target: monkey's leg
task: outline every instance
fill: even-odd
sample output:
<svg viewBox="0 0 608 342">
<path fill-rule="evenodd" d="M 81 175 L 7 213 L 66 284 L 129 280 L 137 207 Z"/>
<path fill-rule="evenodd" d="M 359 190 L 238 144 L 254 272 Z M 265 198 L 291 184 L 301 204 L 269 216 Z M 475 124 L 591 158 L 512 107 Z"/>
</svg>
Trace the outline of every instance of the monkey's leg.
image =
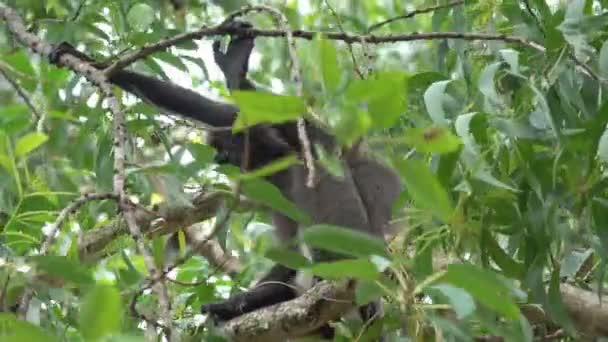
<svg viewBox="0 0 608 342">
<path fill-rule="evenodd" d="M 255 287 L 245 292 L 237 294 L 226 300 L 221 302 L 206 304 L 201 307 L 201 312 L 210 314 L 215 319 L 219 321 L 225 321 L 249 312 L 268 306 L 293 299 L 297 296 L 297 292 L 295 288 L 294 281 L 296 275 L 296 271 L 285 266 L 278 264 L 272 268 L 268 274 L 259 281 Z"/>
</svg>

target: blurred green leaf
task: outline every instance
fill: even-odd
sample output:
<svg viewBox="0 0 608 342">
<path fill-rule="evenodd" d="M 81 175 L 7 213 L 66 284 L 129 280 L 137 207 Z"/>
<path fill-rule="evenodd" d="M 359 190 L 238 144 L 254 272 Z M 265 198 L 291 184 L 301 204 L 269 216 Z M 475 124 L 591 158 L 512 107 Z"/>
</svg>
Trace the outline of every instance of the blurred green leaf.
<svg viewBox="0 0 608 342">
<path fill-rule="evenodd" d="M 85 267 L 63 256 L 45 255 L 38 256 L 33 256 L 29 259 L 36 265 L 37 269 L 51 276 L 66 280 L 78 285 L 91 285 L 94 281 L 90 271 Z"/>
<path fill-rule="evenodd" d="M 43 144 L 48 140 L 48 136 L 46 134 L 38 132 L 33 132 L 27 134 L 19 139 L 16 144 L 15 151 L 15 155 L 18 157 L 22 157 L 28 154 Z"/>
<path fill-rule="evenodd" d="M 294 96 L 280 96 L 267 93 L 248 91 L 233 91 L 231 98 L 238 104 L 240 111 L 238 116 L 232 128 L 236 133 L 246 127 L 255 125 L 261 123 L 281 123 L 296 120 L 306 112 L 305 104 L 301 98 Z"/>
<path fill-rule="evenodd" d="M 242 187 L 243 193 L 249 197 L 266 205 L 273 209 L 277 210 L 292 219 L 298 222 L 309 222 L 310 218 L 296 207 L 293 203 L 283 196 L 279 190 L 271 184 L 260 179 L 252 179 L 242 183 Z"/>
<path fill-rule="evenodd" d="M 147 4 L 142 2 L 132 6 L 127 15 L 127 19 L 130 26 L 139 31 L 146 31 L 155 20 L 155 11 Z"/>
<path fill-rule="evenodd" d="M 466 264 L 453 264 L 448 266 L 447 273 L 440 279 L 443 281 L 460 288 L 464 289 L 478 301 L 509 319 L 513 320 L 518 319 L 520 312 L 512 297 L 514 292 L 513 288 L 508 285 L 506 280 L 502 278 L 496 273 Z"/>
<path fill-rule="evenodd" d="M 352 278 L 366 280 L 377 280 L 381 273 L 372 262 L 366 259 L 348 259 L 332 262 L 327 262 L 317 263 L 310 267 L 310 270 L 316 275 L 326 279 L 339 279 Z"/>
<path fill-rule="evenodd" d="M 438 153 L 443 154 L 457 151 L 460 147 L 461 143 L 460 139 L 456 136 L 448 129 L 444 127 L 432 126 L 425 128 L 414 128 L 406 129 L 403 135 L 403 141 L 414 148 L 418 151 L 424 153 Z"/>
<path fill-rule="evenodd" d="M 85 339 L 92 341 L 100 340 L 109 335 L 120 331 L 122 323 L 122 316 L 123 312 L 121 295 L 115 287 L 108 285 L 97 285 L 91 289 L 89 293 L 87 294 L 81 307 L 80 318 L 80 330 Z"/>
<path fill-rule="evenodd" d="M 476 307 L 475 303 L 473 299 L 469 293 L 462 289 L 448 284 L 436 284 L 428 289 L 436 290 L 448 299 L 454 310 L 458 319 L 463 319 L 471 314 L 475 311 Z"/>
<path fill-rule="evenodd" d="M 315 225 L 305 229 L 302 235 L 303 241 L 314 247 L 342 254 L 360 257 L 375 255 L 382 256 L 388 256 L 383 241 L 371 235 L 346 228 L 329 225 Z"/>
<path fill-rule="evenodd" d="M 59 341 L 59 339 L 49 334 L 40 327 L 26 321 L 18 319 L 18 318 L 11 314 L 5 313 L 0 313 L 0 340 L 8 342 L 30 342 L 49 341 L 47 342 Z"/>
<path fill-rule="evenodd" d="M 339 85 L 341 76 L 338 61 L 338 57 L 334 42 L 323 38 L 321 36 L 317 36 L 316 43 L 319 54 L 321 74 L 322 73 L 324 89 L 327 94 L 335 94 Z"/>
<path fill-rule="evenodd" d="M 436 177 L 428 168 L 424 163 L 418 160 L 397 160 L 395 164 L 402 177 L 402 179 L 408 192 L 417 204 L 421 207 L 428 210 L 445 222 L 449 221 L 452 214 L 453 210 L 450 198 L 448 194 Z"/>
<path fill-rule="evenodd" d="M 293 269 L 300 269 L 311 265 L 308 259 L 302 255 L 293 251 L 281 248 L 270 248 L 265 255 L 269 259 Z"/>
</svg>

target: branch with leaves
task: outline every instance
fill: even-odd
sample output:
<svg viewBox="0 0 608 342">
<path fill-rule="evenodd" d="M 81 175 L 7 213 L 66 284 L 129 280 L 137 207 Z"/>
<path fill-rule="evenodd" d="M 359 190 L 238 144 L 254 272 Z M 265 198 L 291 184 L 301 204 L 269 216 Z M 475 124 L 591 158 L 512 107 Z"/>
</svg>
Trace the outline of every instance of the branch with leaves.
<svg viewBox="0 0 608 342">
<path fill-rule="evenodd" d="M 106 100 L 110 111 L 113 115 L 114 121 L 114 157 L 114 195 L 118 198 L 120 208 L 125 216 L 127 224 L 140 252 L 143 256 L 150 273 L 154 275 L 161 273 L 156 266 L 151 252 L 144 243 L 141 237 L 141 232 L 137 226 L 131 204 L 126 196 L 124 188 L 125 180 L 125 158 L 124 143 L 125 137 L 124 114 L 110 84 L 104 74 L 86 62 L 68 54 L 59 57 L 59 63 L 69 68 L 78 74 L 83 76 L 98 88 Z M 0 17 L 6 21 L 9 30 L 21 43 L 27 46 L 34 52 L 46 58 L 52 53 L 53 47 L 28 31 L 19 15 L 12 9 L 8 7 L 0 7 Z M 176 340 L 174 333 L 168 294 L 165 284 L 161 282 L 156 288 L 159 297 L 161 316 L 167 327 L 167 337 L 170 342 Z"/>
</svg>

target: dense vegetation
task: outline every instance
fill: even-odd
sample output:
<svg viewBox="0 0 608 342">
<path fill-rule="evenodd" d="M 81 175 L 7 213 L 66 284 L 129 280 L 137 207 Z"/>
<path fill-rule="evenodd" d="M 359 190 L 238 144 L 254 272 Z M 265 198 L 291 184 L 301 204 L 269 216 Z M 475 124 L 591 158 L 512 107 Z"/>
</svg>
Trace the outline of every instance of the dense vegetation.
<svg viewBox="0 0 608 342">
<path fill-rule="evenodd" d="M 397 169 L 406 188 L 395 210 L 389 253 L 375 252 L 376 242 L 335 229 L 313 229 L 302 238 L 312 245 L 354 254 L 358 259 L 314 265 L 280 248 L 272 238 L 268 207 L 297 216 L 297 210 L 261 177 L 297 161 L 287 158 L 261 171 L 244 174 L 213 162 L 215 151 L 205 143 L 206 128 L 159 111 L 116 89 L 127 128 L 124 146 L 116 144 L 115 112 L 110 110 L 102 92 L 75 71 L 50 65 L 45 54 L 28 48 L 8 21 L 7 8 L 15 9 L 30 32 L 49 45 L 67 41 L 98 60 L 121 56 L 183 33 L 218 24 L 231 13 L 254 1 L 162 0 L 5 0 L 0 6 L 0 286 L 0 340 L 137 340 L 146 336 L 151 339 L 170 328 L 183 340 L 214 340 L 218 331 L 199 311 L 200 306 L 248 287 L 259 272 L 277 261 L 332 279 L 357 278 L 356 302 L 363 303 L 384 296 L 386 316 L 367 331 L 359 321 L 336 321 L 337 340 L 367 340 L 382 326 L 390 341 L 423 340 L 462 340 L 499 338 L 529 342 L 537 338 L 578 340 L 584 336 L 608 335 L 607 306 L 601 306 L 608 254 L 608 179 L 604 171 L 608 156 L 608 103 L 604 95 L 608 78 L 608 2 L 590 0 L 471 0 L 450 2 L 443 0 L 347 0 L 269 1 L 265 4 L 283 14 L 290 29 L 337 34 L 307 40 L 295 33 L 293 47 L 283 37 L 259 32 L 249 74 L 261 86 L 289 96 L 280 102 L 266 95 L 243 93 L 230 96 L 211 54 L 211 39 L 228 39 L 227 35 L 183 42 L 138 60 L 128 67 L 169 80 L 213 97 L 237 102 L 244 113 L 239 123 L 278 122 L 297 119 L 304 109 L 327 124 L 345 147 L 364 137 L 370 150 Z M 180 263 L 153 287 L 148 280 L 177 259 L 164 253 L 168 235 L 181 227 L 189 229 L 176 235 Z M 266 10 L 244 15 L 258 29 L 287 32 Z M 193 256 L 185 246 L 185 239 L 214 234 Z M 339 176 L 341 171 L 335 155 L 320 152 L 322 165 Z M 124 190 L 136 207 L 129 212 L 114 199 Z M 238 180 L 243 200 L 235 201 L 227 180 Z M 126 153 L 125 166 L 116 174 L 116 155 Z M 125 187 L 120 184 L 120 172 L 126 173 Z M 134 239 L 136 226 L 145 238 Z M 296 48 L 297 65 L 288 49 Z"/>
</svg>

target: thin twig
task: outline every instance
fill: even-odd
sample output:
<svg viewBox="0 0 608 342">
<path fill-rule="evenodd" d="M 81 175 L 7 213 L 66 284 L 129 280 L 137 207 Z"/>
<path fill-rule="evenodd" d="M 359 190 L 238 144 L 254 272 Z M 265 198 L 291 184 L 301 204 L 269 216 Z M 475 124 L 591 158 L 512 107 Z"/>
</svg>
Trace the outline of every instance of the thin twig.
<svg viewBox="0 0 608 342">
<path fill-rule="evenodd" d="M 104 74 L 85 61 L 69 54 L 62 54 L 59 59 L 58 63 L 69 68 L 78 74 L 83 76 L 98 88 L 105 99 L 114 118 L 115 130 L 115 158 L 114 193 L 118 196 L 120 208 L 124 211 L 124 215 L 131 232 L 134 237 L 145 260 L 154 260 L 146 248 L 142 248 L 144 244 L 139 229 L 136 224 L 134 215 L 124 194 L 124 184 L 125 180 L 124 169 L 125 156 L 124 151 L 124 114 L 110 84 Z M 4 19 L 10 32 L 14 35 L 16 39 L 36 53 L 44 57 L 49 57 L 53 50 L 52 46 L 28 31 L 21 18 L 16 11 L 8 7 L 0 6 L 0 18 Z M 161 306 L 162 319 L 166 322 L 169 332 L 167 338 L 170 342 L 174 341 L 170 308 L 166 307 L 168 299 L 165 284 L 160 284 L 156 288 Z M 154 263 L 146 262 L 151 274 L 156 274 Z"/>
<path fill-rule="evenodd" d="M 576 56 L 574 52 L 569 49 L 568 54 L 571 60 L 579 67 L 590 77 L 596 81 L 604 83 L 608 82 L 608 79 L 600 77 L 591 67 L 582 61 Z M 544 29 L 541 21 L 538 15 L 534 11 L 528 0 L 522 0 L 528 14 L 532 17 L 543 36 L 546 36 L 546 33 Z"/>
<path fill-rule="evenodd" d="M 501 41 L 519 44 L 544 53 L 546 49 L 541 45 L 522 37 L 505 35 L 505 34 L 449 32 L 435 32 L 381 35 L 367 34 L 357 34 L 342 32 L 330 32 L 299 30 L 290 31 L 293 38 L 300 38 L 310 40 L 321 34 L 325 39 L 342 41 L 355 44 L 378 44 L 411 41 L 447 39 L 458 39 L 470 41 Z M 196 31 L 179 34 L 173 37 L 151 44 L 145 45 L 136 51 L 119 58 L 104 71 L 111 75 L 114 71 L 124 68 L 138 60 L 145 58 L 157 52 L 185 42 L 212 36 L 237 34 L 254 37 L 286 37 L 287 31 L 277 29 L 264 29 L 231 27 L 222 24 L 212 27 L 205 27 Z"/>
<path fill-rule="evenodd" d="M 158 322 L 153 318 L 149 317 L 145 314 L 141 313 L 137 310 L 137 302 L 139 298 L 144 292 L 147 289 L 141 288 L 134 294 L 132 298 L 129 306 L 131 314 L 133 317 L 144 321 L 148 324 L 156 328 L 164 331 L 167 336 L 169 336 L 169 332 L 166 326 Z"/>
<path fill-rule="evenodd" d="M 44 116 L 39 112 L 39 111 L 33 104 L 29 96 L 28 95 L 15 79 L 12 78 L 4 68 L 0 66 L 0 73 L 11 85 L 15 90 L 18 95 L 19 95 L 30 110 L 36 119 L 38 120 Z"/>
<path fill-rule="evenodd" d="M 446 4 L 433 6 L 412 11 L 399 16 L 393 17 L 378 23 L 372 25 L 368 28 L 367 33 L 371 32 L 383 26 L 398 20 L 406 19 L 411 18 L 418 15 L 437 11 L 443 9 L 454 7 L 459 5 L 464 4 L 464 0 L 458 0 Z"/>
<path fill-rule="evenodd" d="M 112 193 L 91 193 L 83 195 L 72 202 L 67 206 L 61 210 L 54 223 L 48 227 L 48 233 L 40 249 L 40 254 L 47 254 L 55 240 L 57 233 L 66 219 L 72 214 L 76 212 L 82 206 L 91 201 L 98 200 L 117 199 L 116 195 Z"/>
<path fill-rule="evenodd" d="M 358 64 L 354 51 L 352 44 L 353 43 L 346 43 L 349 50 L 355 71 L 360 78 L 360 79 L 364 79 L 365 77 Z M 344 27 L 343 27 L 341 19 L 337 12 L 330 3 L 329 0 L 325 0 L 325 3 L 328 8 L 336 20 L 336 23 L 340 32 L 345 33 Z"/>
</svg>

